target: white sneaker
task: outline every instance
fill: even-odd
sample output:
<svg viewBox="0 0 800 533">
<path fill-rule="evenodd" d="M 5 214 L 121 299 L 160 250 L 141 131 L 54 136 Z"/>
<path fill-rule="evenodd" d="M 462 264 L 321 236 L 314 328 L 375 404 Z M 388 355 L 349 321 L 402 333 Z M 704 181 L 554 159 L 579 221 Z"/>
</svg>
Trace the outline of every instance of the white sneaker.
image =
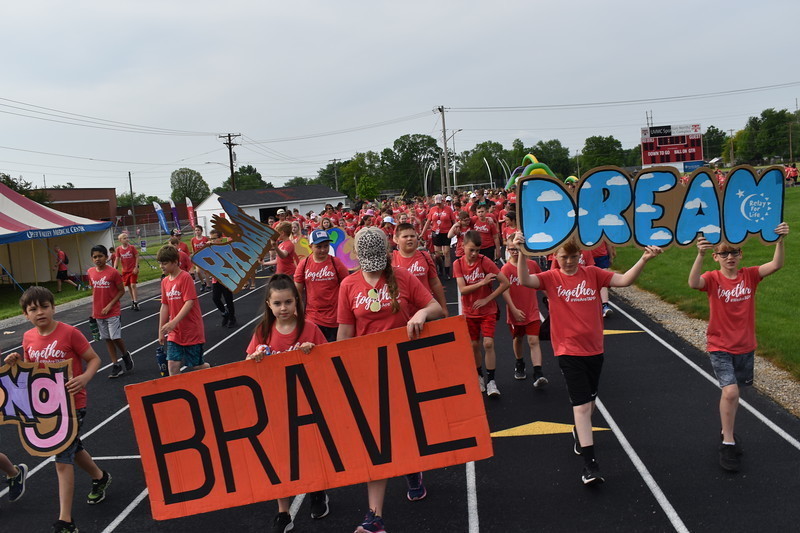
<svg viewBox="0 0 800 533">
<path fill-rule="evenodd" d="M 493 397 L 494 396 L 500 396 L 500 392 L 494 380 L 492 380 L 488 382 L 486 386 L 486 390 L 487 396 Z"/>
<path fill-rule="evenodd" d="M 478 376 L 479 389 L 481 393 L 486 391 L 486 388 L 483 376 Z"/>
</svg>

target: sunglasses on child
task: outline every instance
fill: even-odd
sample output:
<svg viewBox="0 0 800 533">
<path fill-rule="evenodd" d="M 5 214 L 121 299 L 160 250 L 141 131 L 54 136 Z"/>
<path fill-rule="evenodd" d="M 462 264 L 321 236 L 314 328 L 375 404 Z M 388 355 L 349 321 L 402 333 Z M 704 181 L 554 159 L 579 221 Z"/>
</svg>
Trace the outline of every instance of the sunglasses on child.
<svg viewBox="0 0 800 533">
<path fill-rule="evenodd" d="M 741 249 L 737 249 L 735 250 L 720 252 L 715 252 L 716 255 L 723 258 L 728 258 L 729 256 L 736 257 L 740 255 L 741 253 Z"/>
</svg>

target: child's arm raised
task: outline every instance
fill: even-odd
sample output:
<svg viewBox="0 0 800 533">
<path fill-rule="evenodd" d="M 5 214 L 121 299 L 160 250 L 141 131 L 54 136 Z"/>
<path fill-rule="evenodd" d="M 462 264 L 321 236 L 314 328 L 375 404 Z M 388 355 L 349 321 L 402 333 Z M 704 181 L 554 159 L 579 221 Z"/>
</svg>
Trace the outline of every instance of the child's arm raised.
<svg viewBox="0 0 800 533">
<path fill-rule="evenodd" d="M 663 252 L 662 248 L 655 246 L 647 246 L 641 258 L 624 274 L 615 273 L 610 281 L 609 286 L 614 287 L 626 287 L 631 285 L 638 278 L 647 262 Z"/>
<path fill-rule="evenodd" d="M 703 261 L 706 251 L 712 248 L 712 246 L 704 237 L 700 237 L 697 242 L 698 253 L 690 270 L 688 281 L 690 288 L 701 290 L 705 288 L 705 280 L 701 277 Z"/>
<path fill-rule="evenodd" d="M 786 222 L 782 222 L 775 230 L 776 234 L 781 235 L 775 246 L 775 249 L 772 261 L 764 264 L 759 267 L 759 274 L 762 279 L 778 271 L 783 267 L 785 255 L 784 244 L 784 236 L 789 233 L 789 227 Z"/>
<path fill-rule="evenodd" d="M 86 368 L 82 374 L 71 379 L 66 384 L 66 388 L 69 393 L 76 394 L 85 388 L 88 383 L 94 376 L 100 367 L 100 358 L 93 349 L 90 347 L 84 352 L 80 356 L 86 364 Z"/>
<path fill-rule="evenodd" d="M 538 289 L 540 288 L 540 279 L 535 275 L 530 275 L 527 263 L 526 257 L 520 253 L 520 258 L 518 261 L 518 274 L 521 285 L 529 288 Z M 516 232 L 514 239 L 514 242 L 519 248 L 525 245 L 524 237 L 522 232 Z"/>
</svg>

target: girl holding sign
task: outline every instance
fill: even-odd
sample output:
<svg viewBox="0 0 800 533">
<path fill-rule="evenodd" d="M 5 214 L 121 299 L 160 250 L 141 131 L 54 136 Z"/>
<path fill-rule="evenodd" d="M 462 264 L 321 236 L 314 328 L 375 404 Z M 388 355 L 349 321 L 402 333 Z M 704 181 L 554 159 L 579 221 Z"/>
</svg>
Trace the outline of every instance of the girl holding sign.
<svg viewBox="0 0 800 533">
<path fill-rule="evenodd" d="M 442 317 L 442 309 L 440 305 L 417 279 L 404 268 L 393 268 L 388 256 L 388 237 L 379 227 L 368 227 L 356 232 L 355 247 L 361 269 L 343 280 L 339 292 L 338 320 L 339 324 L 337 341 L 384 331 L 406 326 L 410 339 L 418 337 L 422 331 L 425 322 Z M 356 529 L 356 533 L 381 533 L 385 531 L 382 515 L 387 479 L 367 482 L 369 510 L 363 521 Z M 421 472 L 406 476 L 409 486 L 407 497 L 412 501 L 424 498 L 426 494 Z"/>
<path fill-rule="evenodd" d="M 320 330 L 314 323 L 306 321 L 302 302 L 298 291 L 291 277 L 285 274 L 275 274 L 270 279 L 266 287 L 265 308 L 263 319 L 256 328 L 247 349 L 247 360 L 261 361 L 266 355 L 299 349 L 308 354 L 315 345 L 325 343 L 326 339 Z M 279 511 L 274 520 L 272 531 L 283 533 L 293 529 L 293 522 L 290 513 L 291 498 L 278 498 Z M 311 517 L 315 519 L 323 518 L 329 511 L 327 494 L 323 491 L 311 493 Z"/>
</svg>

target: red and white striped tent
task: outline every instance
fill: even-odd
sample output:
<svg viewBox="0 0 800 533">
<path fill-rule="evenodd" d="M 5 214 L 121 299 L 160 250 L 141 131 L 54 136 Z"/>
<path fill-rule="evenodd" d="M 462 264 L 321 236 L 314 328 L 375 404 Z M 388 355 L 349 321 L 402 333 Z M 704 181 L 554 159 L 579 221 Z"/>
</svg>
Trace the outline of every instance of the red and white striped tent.
<svg viewBox="0 0 800 533">
<path fill-rule="evenodd" d="M 51 268 L 56 262 L 53 247 L 57 245 L 66 252 L 69 259 L 69 271 L 83 274 L 90 264 L 90 247 L 101 243 L 108 247 L 113 245 L 112 221 L 97 221 L 60 212 L 38 203 L 14 191 L 0 182 L 0 266 L 0 274 L 6 276 L 10 274 L 18 283 L 38 283 L 55 279 L 55 271 Z"/>
</svg>

